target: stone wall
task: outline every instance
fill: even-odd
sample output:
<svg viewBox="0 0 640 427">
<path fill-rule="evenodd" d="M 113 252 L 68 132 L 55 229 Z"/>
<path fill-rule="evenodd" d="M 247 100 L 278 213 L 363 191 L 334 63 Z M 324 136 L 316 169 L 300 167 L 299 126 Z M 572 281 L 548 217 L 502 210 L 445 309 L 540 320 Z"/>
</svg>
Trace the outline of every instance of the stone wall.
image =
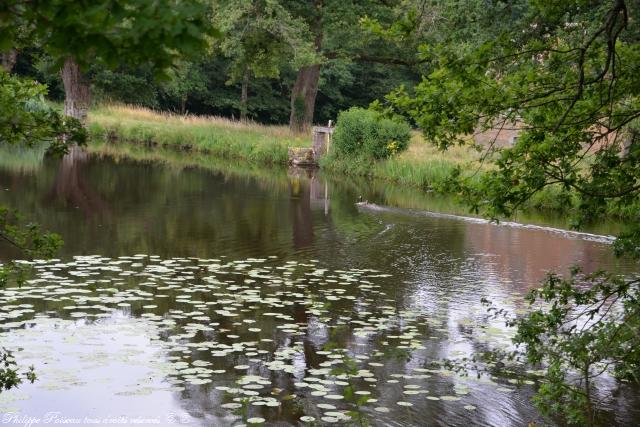
<svg viewBox="0 0 640 427">
<path fill-rule="evenodd" d="M 476 144 L 488 147 L 493 144 L 497 147 L 511 147 L 518 137 L 523 124 L 520 120 L 502 123 L 497 121 L 488 129 L 483 131 L 479 126 L 473 136 Z"/>
</svg>

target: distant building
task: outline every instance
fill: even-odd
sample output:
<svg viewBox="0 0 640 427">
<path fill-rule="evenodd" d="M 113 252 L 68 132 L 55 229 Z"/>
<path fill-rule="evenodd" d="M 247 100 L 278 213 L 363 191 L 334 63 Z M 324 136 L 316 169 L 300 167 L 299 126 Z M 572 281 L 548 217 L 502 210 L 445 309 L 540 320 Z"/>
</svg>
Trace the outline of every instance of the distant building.
<svg viewBox="0 0 640 427">
<path fill-rule="evenodd" d="M 483 130 L 481 126 L 479 126 L 473 136 L 476 144 L 488 147 L 492 145 L 496 147 L 511 147 L 517 140 L 524 124 L 521 120 L 517 119 L 515 120 L 502 121 L 496 120 L 489 129 Z"/>
<path fill-rule="evenodd" d="M 517 141 L 522 130 L 525 126 L 524 122 L 518 118 L 513 121 L 504 121 L 496 120 L 490 128 L 483 130 L 483 126 L 478 126 L 473 136 L 475 144 L 485 147 L 511 147 Z M 625 129 L 619 136 L 614 132 L 608 134 L 604 128 L 594 129 L 593 136 L 594 142 L 588 151 L 595 152 L 605 147 L 617 142 L 623 155 L 627 153 L 633 141 L 640 139 L 637 130 L 630 128 Z M 619 140 L 616 141 L 617 135 Z"/>
</svg>

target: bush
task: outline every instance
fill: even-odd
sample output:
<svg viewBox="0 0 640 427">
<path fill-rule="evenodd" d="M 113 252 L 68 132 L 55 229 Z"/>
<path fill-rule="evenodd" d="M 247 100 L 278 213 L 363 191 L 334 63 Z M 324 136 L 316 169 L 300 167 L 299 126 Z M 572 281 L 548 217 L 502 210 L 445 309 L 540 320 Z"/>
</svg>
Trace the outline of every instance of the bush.
<svg viewBox="0 0 640 427">
<path fill-rule="evenodd" d="M 333 137 L 333 141 L 336 151 L 341 154 L 352 155 L 365 155 L 377 159 L 386 158 L 407 148 L 411 137 L 410 128 L 408 124 L 383 117 L 379 112 L 361 108 L 352 108 L 339 114 Z"/>
</svg>

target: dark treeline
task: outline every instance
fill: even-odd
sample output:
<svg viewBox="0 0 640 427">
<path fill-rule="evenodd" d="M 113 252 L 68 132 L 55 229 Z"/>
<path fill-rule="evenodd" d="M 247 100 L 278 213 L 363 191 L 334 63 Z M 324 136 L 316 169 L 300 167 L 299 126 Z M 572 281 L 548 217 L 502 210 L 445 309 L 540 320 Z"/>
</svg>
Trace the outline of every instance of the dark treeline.
<svg viewBox="0 0 640 427">
<path fill-rule="evenodd" d="M 229 82 L 233 60 L 222 55 L 212 54 L 197 61 L 184 63 L 168 76 L 158 78 L 150 66 L 131 67 L 122 66 L 113 71 L 96 65 L 91 67 L 87 74 L 91 77 L 95 102 L 119 102 L 138 105 L 158 110 L 203 115 L 215 115 L 240 118 L 243 109 L 241 101 L 242 82 Z M 328 62 L 321 72 L 313 122 L 322 123 L 335 119 L 339 111 L 355 106 L 367 107 L 372 101 L 379 99 L 401 84 L 409 86 L 416 83 L 419 76 L 406 66 L 381 64 L 368 62 L 347 62 L 339 59 Z M 283 70 L 278 77 L 254 79 L 248 87 L 247 108 L 247 117 L 258 122 L 273 124 L 285 124 L 289 122 L 291 89 L 296 79 L 296 70 L 289 68 Z M 18 75 L 30 77 L 48 85 L 50 100 L 63 102 L 65 95 L 60 72 L 52 66 L 52 61 L 36 49 L 29 49 L 18 53 L 13 72 Z"/>
<path fill-rule="evenodd" d="M 430 46 L 446 45 L 461 53 L 492 39 L 508 27 L 508 22 L 522 18 L 524 0 L 506 3 L 481 0 L 461 2 L 455 0 L 437 1 L 365 0 L 361 1 L 325 0 L 213 0 L 170 4 L 148 2 L 134 14 L 123 0 L 101 0 L 92 5 L 60 1 L 37 3 L 28 8 L 19 0 L 11 0 L 7 10 L 24 22 L 10 25 L 6 46 L 0 48 L 4 68 L 20 76 L 32 78 L 47 85 L 50 99 L 65 101 L 65 114 L 84 120 L 89 102 L 116 101 L 172 112 L 223 116 L 274 124 L 288 124 L 294 132 L 309 130 L 309 125 L 335 119 L 338 112 L 355 106 L 365 107 L 400 87 L 411 89 L 436 68 Z M 55 31 L 47 30 L 48 20 L 65 17 Z"/>
<path fill-rule="evenodd" d="M 171 112 L 226 116 L 268 123 L 289 124 L 293 131 L 305 131 L 313 123 L 323 123 L 336 117 L 339 111 L 355 106 L 366 106 L 400 86 L 412 87 L 419 82 L 421 73 L 415 60 L 417 44 L 424 34 L 428 20 L 414 12 L 427 4 L 371 0 L 355 2 L 325 0 L 301 1 L 278 0 L 274 1 L 217 0 L 201 3 L 197 16 L 183 3 L 179 12 L 185 16 L 170 24 L 178 27 L 180 19 L 197 19 L 200 26 L 205 21 L 213 31 L 207 41 L 208 48 L 188 55 L 181 47 L 179 59 L 168 68 L 159 69 L 157 61 L 145 61 L 138 58 L 120 58 L 114 48 L 113 58 L 91 55 L 80 45 L 69 50 L 64 44 L 64 33 L 59 35 L 60 46 L 52 50 L 48 41 L 50 33 L 39 35 L 36 22 L 35 31 L 26 24 L 14 39 L 13 49 L 2 56 L 11 59 L 13 73 L 47 83 L 50 99 L 65 100 L 62 75 L 68 75 L 68 84 L 88 82 L 91 89 L 83 99 L 73 100 L 73 93 L 66 93 L 67 101 L 84 108 L 88 101 L 117 101 Z M 60 8 L 49 11 L 54 17 L 59 9 L 74 15 L 68 28 L 79 29 L 97 12 L 79 6 L 68 9 Z M 405 20 L 409 20 L 400 40 L 383 33 L 396 22 Z M 119 28 L 116 22 L 117 31 L 130 39 L 127 43 L 138 43 L 135 29 Z M 64 111 L 81 119 L 87 113 Z M 157 37 L 170 49 L 173 41 Z M 95 9 L 116 7 L 108 2 Z M 145 49 L 154 49 L 149 40 Z M 160 46 L 156 56 L 163 52 Z M 71 67 L 61 67 L 63 62 Z"/>
</svg>

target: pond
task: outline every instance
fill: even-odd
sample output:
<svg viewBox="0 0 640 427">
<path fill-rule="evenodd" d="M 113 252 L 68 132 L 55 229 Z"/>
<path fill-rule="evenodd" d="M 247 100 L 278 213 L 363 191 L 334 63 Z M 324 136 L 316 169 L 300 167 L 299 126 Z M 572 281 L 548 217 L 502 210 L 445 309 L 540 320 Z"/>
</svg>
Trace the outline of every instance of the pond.
<svg viewBox="0 0 640 427">
<path fill-rule="evenodd" d="M 509 348 L 512 331 L 488 315 L 479 300 L 484 296 L 511 313 L 522 313 L 526 306 L 522 297 L 551 270 L 563 272 L 575 262 L 592 271 L 600 267 L 623 273 L 637 273 L 639 264 L 612 257 L 608 234 L 615 232 L 615 224 L 598 225 L 586 233 L 564 232 L 562 218 L 522 217 L 515 223 L 494 224 L 463 216 L 464 210 L 448 199 L 364 180 L 330 177 L 304 171 L 264 170 L 223 163 L 194 154 L 166 154 L 166 159 L 142 149 L 122 155 L 76 153 L 61 160 L 11 153 L 0 164 L 0 202 L 16 208 L 64 237 L 65 244 L 56 260 L 33 262 L 34 277 L 23 287 L 0 290 L 0 345 L 14 351 L 19 364 L 34 365 L 39 380 L 0 394 L 0 411 L 7 424 L 146 425 L 361 425 L 400 426 L 461 425 L 517 426 L 543 420 L 530 402 L 537 381 L 523 383 L 486 374 L 463 377 L 442 366 L 442 360 L 469 357 L 488 348 Z M 640 423 L 640 391 L 608 381 L 598 391 L 613 426 Z M 10 246 L 0 246 L 2 259 L 17 256 Z"/>
</svg>

